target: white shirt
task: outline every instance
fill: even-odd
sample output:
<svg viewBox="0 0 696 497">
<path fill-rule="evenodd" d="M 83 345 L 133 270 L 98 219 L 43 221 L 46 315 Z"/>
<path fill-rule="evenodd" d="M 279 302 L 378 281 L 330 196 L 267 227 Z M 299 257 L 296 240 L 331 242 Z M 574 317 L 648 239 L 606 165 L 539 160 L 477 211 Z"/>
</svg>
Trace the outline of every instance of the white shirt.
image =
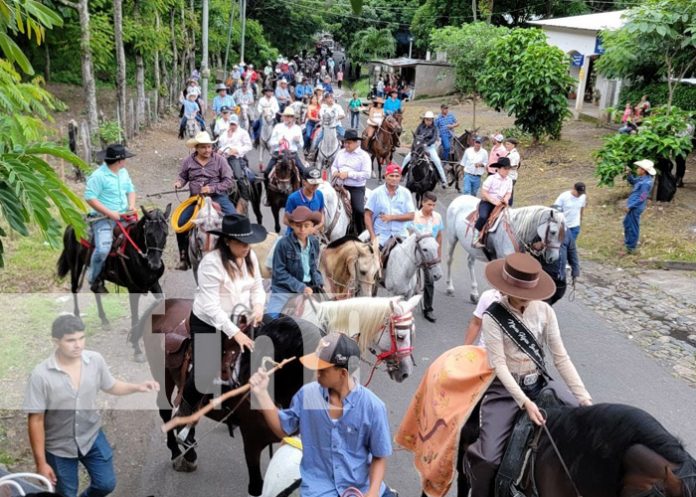
<svg viewBox="0 0 696 497">
<path fill-rule="evenodd" d="M 220 135 L 227 131 L 229 127 L 230 123 L 230 119 L 225 120 L 223 117 L 220 117 L 215 120 L 214 124 L 215 134 Z"/>
<path fill-rule="evenodd" d="M 482 319 L 485 312 L 491 304 L 500 300 L 502 296 L 498 290 L 494 289 L 490 289 L 485 291 L 480 295 L 479 300 L 473 314 L 476 318 Z M 473 345 L 481 347 L 485 347 L 485 344 L 482 331 L 480 329 L 477 341 Z"/>
<path fill-rule="evenodd" d="M 570 190 L 559 195 L 554 204 L 558 206 L 565 218 L 567 227 L 572 228 L 580 226 L 581 218 L 581 210 L 586 206 L 586 195 L 582 193 L 579 197 L 575 197 Z"/>
<path fill-rule="evenodd" d="M 277 100 L 273 95 L 268 99 L 265 95 L 259 99 L 257 106 L 257 111 L 259 115 L 263 115 L 265 111 L 270 111 L 273 116 L 279 112 L 279 105 Z"/>
<path fill-rule="evenodd" d="M 201 320 L 225 333 L 229 337 L 233 337 L 239 330 L 230 317 L 233 311 L 241 311 L 242 304 L 250 310 L 256 305 L 264 306 L 266 298 L 261 274 L 255 253 L 251 250 L 250 255 L 253 265 L 253 274 L 249 274 L 245 264 L 242 265 L 240 276 L 233 280 L 222 264 L 219 251 L 213 250 L 204 256 L 198 268 L 198 286 L 195 293 L 193 305 L 193 312 Z"/>
<path fill-rule="evenodd" d="M 342 172 L 348 172 L 348 177 L 343 182 L 344 186 L 357 187 L 364 187 L 367 180 L 371 177 L 372 171 L 372 160 L 368 153 L 358 146 L 353 152 L 349 152 L 346 148 L 341 148 L 337 153 L 331 168 L 331 175 L 337 175 Z"/>
<path fill-rule="evenodd" d="M 330 127 L 334 127 L 339 124 L 341 120 L 345 118 L 345 113 L 341 106 L 335 103 L 333 105 L 329 106 L 325 104 L 322 104 L 319 111 L 320 122 L 322 122 L 323 124 L 324 118 L 329 118 L 331 121 Z"/>
<path fill-rule="evenodd" d="M 229 132 L 229 128 L 223 133 L 219 137 L 218 143 L 220 152 L 224 155 L 233 155 L 240 158 L 244 157 L 253 148 L 249 133 L 244 129 L 237 125 L 237 129 L 232 133 Z M 235 154 L 229 154 L 229 151 L 224 150 L 228 148 L 235 148 L 238 152 Z"/>
<path fill-rule="evenodd" d="M 513 148 L 507 156 L 509 159 L 512 167 L 508 176 L 508 177 L 514 181 L 516 181 L 518 176 L 518 169 L 521 160 L 520 155 L 516 148 Z"/>
<path fill-rule="evenodd" d="M 464 166 L 465 173 L 473 175 L 480 176 L 484 174 L 488 160 L 488 153 L 482 146 L 477 153 L 473 147 L 466 148 L 466 150 L 461 160 L 460 164 Z M 482 166 L 476 166 L 479 162 Z"/>
<path fill-rule="evenodd" d="M 298 146 L 303 143 L 302 130 L 300 126 L 295 124 L 288 126 L 284 123 L 278 123 L 274 128 L 269 143 L 270 147 L 275 151 L 277 150 L 282 139 L 288 140 L 289 146 L 289 150 L 295 153 L 298 149 Z"/>
</svg>

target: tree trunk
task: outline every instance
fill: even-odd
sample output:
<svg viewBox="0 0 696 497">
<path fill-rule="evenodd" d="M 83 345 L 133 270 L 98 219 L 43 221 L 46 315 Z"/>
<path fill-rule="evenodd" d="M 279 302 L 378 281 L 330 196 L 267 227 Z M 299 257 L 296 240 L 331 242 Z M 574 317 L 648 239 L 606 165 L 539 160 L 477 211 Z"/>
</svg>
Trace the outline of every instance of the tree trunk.
<svg viewBox="0 0 696 497">
<path fill-rule="evenodd" d="M 495 3 L 495 0 L 489 0 L 488 3 L 488 15 L 487 20 L 488 24 L 491 24 L 492 23 L 492 19 L 493 11 Z"/>
<path fill-rule="evenodd" d="M 159 99 L 160 91 L 161 80 L 160 67 L 160 56 L 159 51 L 157 48 L 154 52 L 154 58 L 153 62 L 154 68 L 154 84 L 155 88 L 154 95 L 154 109 L 155 121 L 158 120 L 160 109 L 160 97 Z M 160 18 L 159 13 L 160 12 L 156 11 L 155 16 L 156 32 L 159 33 L 160 29 Z"/>
<path fill-rule="evenodd" d="M 143 128 L 145 119 L 145 99 L 144 76 L 145 70 L 143 57 L 142 53 L 138 52 L 135 57 L 136 63 L 136 132 Z"/>
<path fill-rule="evenodd" d="M 177 80 L 179 79 L 179 64 L 178 58 L 179 58 L 176 40 L 175 21 L 175 14 L 174 9 L 170 9 L 170 28 L 172 44 L 172 61 L 173 59 L 170 86 L 170 105 L 173 105 L 175 98 L 178 98 L 179 85 Z"/>
<path fill-rule="evenodd" d="M 477 5 L 477 0 L 472 0 L 472 6 L 473 18 L 473 22 L 476 22 L 478 13 L 477 10 L 478 10 Z"/>
<path fill-rule="evenodd" d="M 125 122 L 126 110 L 127 112 L 126 101 L 126 66 L 125 53 L 123 41 L 123 23 L 122 0 L 113 0 L 114 16 L 114 36 L 116 55 L 116 62 L 117 66 L 116 71 L 117 107 L 122 120 Z"/>
<path fill-rule="evenodd" d="M 472 113 L 472 130 L 476 130 L 476 97 L 477 97 L 476 93 L 473 94 L 472 103 L 473 108 Z"/>
<path fill-rule="evenodd" d="M 210 75 L 209 64 L 208 41 L 209 9 L 209 0 L 202 0 L 202 39 L 201 76 L 201 86 L 203 109 L 204 116 L 207 109 L 208 87 L 208 83 Z"/>
<path fill-rule="evenodd" d="M 91 134 L 97 132 L 99 126 L 95 82 L 93 74 L 93 68 L 90 29 L 90 22 L 89 5 L 88 0 L 80 0 L 77 5 L 79 14 L 81 33 L 81 64 L 83 88 L 87 109 L 87 115 L 89 130 Z"/>
<path fill-rule="evenodd" d="M 48 39 L 44 38 L 45 63 L 44 72 L 44 78 L 47 84 L 50 80 L 51 63 L 50 52 L 47 40 Z"/>
</svg>

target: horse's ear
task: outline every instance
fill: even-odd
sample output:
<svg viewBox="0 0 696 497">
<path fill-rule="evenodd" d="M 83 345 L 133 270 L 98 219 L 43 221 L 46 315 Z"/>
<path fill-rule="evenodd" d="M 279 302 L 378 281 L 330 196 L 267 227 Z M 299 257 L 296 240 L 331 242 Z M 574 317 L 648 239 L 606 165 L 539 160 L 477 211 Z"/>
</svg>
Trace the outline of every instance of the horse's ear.
<svg viewBox="0 0 696 497">
<path fill-rule="evenodd" d="M 171 212 L 172 204 L 170 203 L 168 204 L 167 205 L 164 213 L 164 217 L 167 221 L 168 220 Z"/>
<path fill-rule="evenodd" d="M 148 213 L 149 214 L 145 207 L 142 204 L 140 207 L 143 213 L 144 217 L 148 217 Z"/>
</svg>

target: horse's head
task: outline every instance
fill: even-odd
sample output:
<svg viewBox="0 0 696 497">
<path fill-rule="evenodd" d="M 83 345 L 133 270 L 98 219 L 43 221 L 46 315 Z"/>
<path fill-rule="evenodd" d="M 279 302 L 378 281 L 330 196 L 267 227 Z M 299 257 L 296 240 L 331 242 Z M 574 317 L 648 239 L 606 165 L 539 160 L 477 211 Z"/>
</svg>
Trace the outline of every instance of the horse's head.
<svg viewBox="0 0 696 497">
<path fill-rule="evenodd" d="M 155 209 L 148 211 L 142 206 L 143 217 L 141 221 L 144 241 L 144 253 L 151 271 L 157 271 L 163 267 L 162 254 L 166 244 L 167 239 L 169 222 L 168 221 L 171 210 L 171 204 L 168 204 L 164 212 L 159 209 Z"/>
<path fill-rule="evenodd" d="M 191 138 L 195 137 L 195 136 L 200 130 L 200 126 L 198 122 L 195 118 L 188 118 L 186 121 L 186 132 L 188 137 Z"/>
<path fill-rule="evenodd" d="M 438 281 L 442 276 L 441 259 L 439 255 L 439 246 L 436 239 L 429 233 L 427 234 L 411 235 L 416 237 L 415 242 L 415 256 L 418 266 L 424 270 L 429 271 L 434 281 Z"/>
<path fill-rule="evenodd" d="M 333 120 L 333 117 L 329 114 L 324 114 L 322 118 L 321 123 L 322 127 L 328 127 L 332 124 Z"/>
<path fill-rule="evenodd" d="M 425 140 L 421 136 L 414 134 L 416 132 L 412 133 L 413 137 L 413 141 L 411 149 L 413 154 L 418 156 L 425 155 L 427 148 Z"/>
<path fill-rule="evenodd" d="M 197 233 L 200 242 L 204 252 L 208 252 L 214 247 L 217 240 L 217 235 L 212 235 L 208 233 L 212 230 L 220 230 L 222 223 L 222 214 L 216 209 L 213 201 L 208 197 L 204 197 L 204 203 L 200 210 L 198 215 L 193 222 L 198 228 Z"/>
<path fill-rule="evenodd" d="M 394 298 L 391 302 L 392 312 L 375 346 L 375 351 L 378 361 L 385 362 L 389 376 L 398 383 L 402 382 L 413 373 L 414 361 L 412 355 L 415 331 L 415 321 L 413 315 L 413 309 L 420 303 L 421 296 L 417 295 L 406 301 L 399 297 Z"/>
<path fill-rule="evenodd" d="M 358 295 L 367 296 L 371 296 L 374 288 L 378 281 L 380 270 L 380 259 L 373 246 L 368 243 L 357 244 L 358 249 L 353 268 L 352 268 L 355 287 Z"/>
<path fill-rule="evenodd" d="M 384 120 L 382 127 L 386 129 L 388 132 L 393 133 L 397 135 L 401 135 L 402 129 L 401 122 L 396 118 L 394 114 L 387 116 Z"/>
<path fill-rule="evenodd" d="M 542 243 L 542 249 L 544 253 L 545 260 L 550 263 L 557 261 L 560 255 L 560 249 L 565 236 L 565 220 L 562 213 L 550 207 L 543 218 L 544 222 L 537 227 L 537 234 Z"/>
</svg>

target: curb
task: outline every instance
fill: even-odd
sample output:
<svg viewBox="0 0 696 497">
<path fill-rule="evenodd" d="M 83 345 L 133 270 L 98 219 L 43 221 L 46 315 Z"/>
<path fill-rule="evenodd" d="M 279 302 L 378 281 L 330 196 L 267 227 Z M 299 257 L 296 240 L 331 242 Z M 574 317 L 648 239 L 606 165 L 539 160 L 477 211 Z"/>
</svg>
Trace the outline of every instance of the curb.
<svg viewBox="0 0 696 497">
<path fill-rule="evenodd" d="M 639 260 L 639 264 L 654 265 L 660 269 L 667 270 L 692 271 L 696 271 L 696 262 L 678 261 L 671 261 L 649 260 Z"/>
</svg>

